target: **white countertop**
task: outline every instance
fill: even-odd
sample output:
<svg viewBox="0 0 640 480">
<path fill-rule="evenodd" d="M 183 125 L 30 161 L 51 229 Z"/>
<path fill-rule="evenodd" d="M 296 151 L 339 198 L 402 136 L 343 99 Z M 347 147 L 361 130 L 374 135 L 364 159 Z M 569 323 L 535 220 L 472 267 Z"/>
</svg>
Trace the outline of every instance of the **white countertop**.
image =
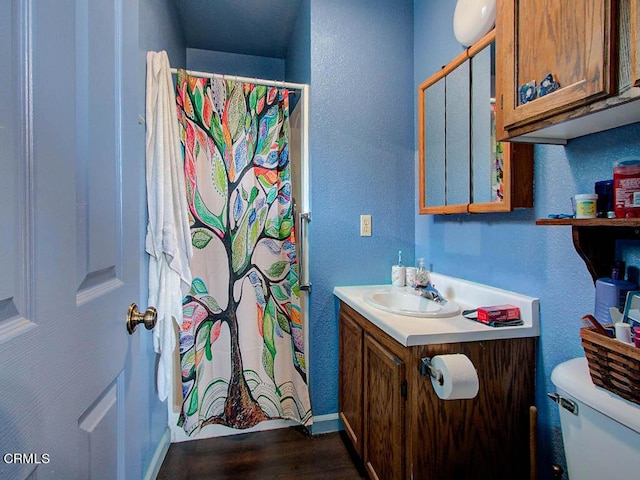
<svg viewBox="0 0 640 480">
<path fill-rule="evenodd" d="M 387 312 L 371 306 L 363 300 L 364 294 L 373 290 L 389 287 L 389 285 L 355 286 L 339 286 L 334 288 L 333 294 L 404 346 L 449 343 L 539 336 L 539 299 L 439 274 L 431 273 L 431 279 L 433 284 L 447 300 L 455 301 L 463 310 L 485 306 L 509 304 L 519 307 L 524 324 L 520 326 L 504 327 L 493 327 L 465 318 L 461 315 L 445 318 L 425 318 L 405 316 Z"/>
</svg>

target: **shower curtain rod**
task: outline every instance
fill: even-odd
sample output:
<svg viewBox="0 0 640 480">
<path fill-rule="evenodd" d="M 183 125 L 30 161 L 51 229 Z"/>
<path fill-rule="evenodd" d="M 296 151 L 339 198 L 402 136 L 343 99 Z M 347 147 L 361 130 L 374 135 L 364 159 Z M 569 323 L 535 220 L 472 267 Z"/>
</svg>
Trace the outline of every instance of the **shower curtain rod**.
<svg viewBox="0 0 640 480">
<path fill-rule="evenodd" d="M 304 90 L 305 84 L 294 83 L 282 81 L 270 80 L 238 76 L 234 75 L 217 74 L 213 73 L 185 70 L 188 75 L 204 78 L 227 79 L 240 82 L 253 83 L 268 86 L 272 86 L 290 89 Z M 170 70 L 172 74 L 176 74 L 179 70 L 175 68 L 171 68 Z"/>
</svg>

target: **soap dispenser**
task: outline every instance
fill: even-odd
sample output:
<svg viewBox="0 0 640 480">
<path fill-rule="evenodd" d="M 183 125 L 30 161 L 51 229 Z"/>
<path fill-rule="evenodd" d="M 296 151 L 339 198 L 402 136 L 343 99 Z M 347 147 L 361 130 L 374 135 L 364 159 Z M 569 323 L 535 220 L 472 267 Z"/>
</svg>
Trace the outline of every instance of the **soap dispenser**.
<svg viewBox="0 0 640 480">
<path fill-rule="evenodd" d="M 398 253 L 398 261 L 397 265 L 392 265 L 392 285 L 395 286 L 401 287 L 405 286 L 405 282 L 406 270 L 402 262 L 402 253 L 400 250 Z"/>
<path fill-rule="evenodd" d="M 429 273 L 425 266 L 424 258 L 420 258 L 417 272 L 416 277 L 416 285 L 419 287 L 424 287 L 430 282 L 430 278 Z"/>
</svg>

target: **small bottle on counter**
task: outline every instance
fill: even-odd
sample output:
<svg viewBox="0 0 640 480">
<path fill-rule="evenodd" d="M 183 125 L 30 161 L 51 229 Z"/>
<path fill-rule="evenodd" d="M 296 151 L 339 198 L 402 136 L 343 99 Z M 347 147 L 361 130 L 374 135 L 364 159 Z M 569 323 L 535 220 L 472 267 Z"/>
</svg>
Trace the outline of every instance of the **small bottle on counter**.
<svg viewBox="0 0 640 480">
<path fill-rule="evenodd" d="M 430 279 L 429 273 L 425 266 L 424 258 L 420 258 L 418 268 L 416 275 L 416 286 L 425 286 L 429 283 Z"/>
<path fill-rule="evenodd" d="M 408 286 L 414 288 L 416 287 L 417 268 L 415 267 L 406 267 L 405 284 L 405 286 Z"/>
</svg>

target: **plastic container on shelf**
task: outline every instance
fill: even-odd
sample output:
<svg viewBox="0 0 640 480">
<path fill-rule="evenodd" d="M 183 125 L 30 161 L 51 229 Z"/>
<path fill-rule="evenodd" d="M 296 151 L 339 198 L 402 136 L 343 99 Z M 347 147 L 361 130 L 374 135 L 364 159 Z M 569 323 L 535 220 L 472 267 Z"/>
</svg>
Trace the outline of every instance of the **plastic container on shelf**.
<svg viewBox="0 0 640 480">
<path fill-rule="evenodd" d="M 618 161 L 613 169 L 614 183 L 613 187 L 614 193 L 614 206 L 616 218 L 631 218 L 640 217 L 640 159 Z"/>
<path fill-rule="evenodd" d="M 638 285 L 620 278 L 621 276 L 619 268 L 612 268 L 611 277 L 600 278 L 595 281 L 595 297 L 594 314 L 598 321 L 603 324 L 613 324 L 614 322 L 610 313 L 610 308 L 613 307 L 620 309 L 624 307 L 627 294 L 630 291 L 637 290 Z"/>
<path fill-rule="evenodd" d="M 573 206 L 574 212 L 576 218 L 596 218 L 597 210 L 597 204 L 598 194 L 576 194 L 572 199 Z"/>
<path fill-rule="evenodd" d="M 613 190 L 613 179 L 595 182 L 595 192 L 598 196 L 597 201 L 597 212 L 596 216 L 599 218 L 610 218 L 615 217 Z"/>
</svg>

